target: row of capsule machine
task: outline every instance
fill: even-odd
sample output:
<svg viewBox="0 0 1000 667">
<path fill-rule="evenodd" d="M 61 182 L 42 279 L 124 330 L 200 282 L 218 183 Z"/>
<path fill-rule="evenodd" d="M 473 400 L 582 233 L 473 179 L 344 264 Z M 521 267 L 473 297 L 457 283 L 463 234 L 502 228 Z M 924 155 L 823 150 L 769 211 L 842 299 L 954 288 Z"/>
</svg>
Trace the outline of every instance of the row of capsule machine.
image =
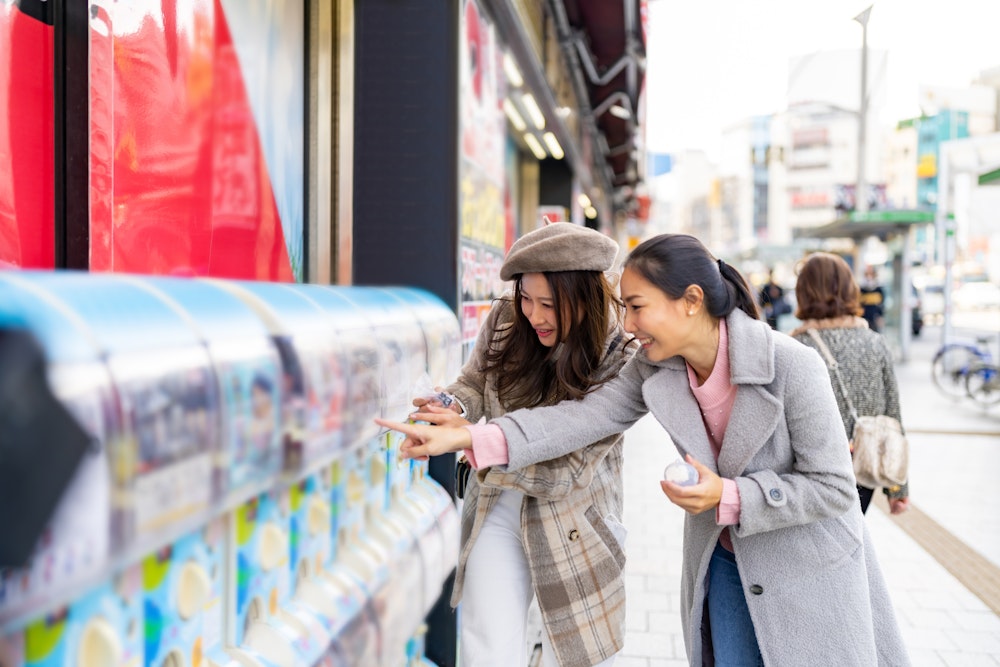
<svg viewBox="0 0 1000 667">
<path fill-rule="evenodd" d="M 419 387 L 442 385 L 457 375 L 461 357 L 459 325 L 453 312 L 435 296 L 412 288 L 338 287 L 63 272 L 8 272 L 0 273 L 0 326 L 29 328 L 44 348 L 52 391 L 96 440 L 76 472 L 27 567 L 0 572 L 0 664 L 4 667 L 238 667 L 431 664 L 423 656 L 422 625 L 458 558 L 458 514 L 448 493 L 426 474 L 426 463 L 398 460 L 399 435 L 378 431 L 374 417 L 404 418 Z"/>
</svg>

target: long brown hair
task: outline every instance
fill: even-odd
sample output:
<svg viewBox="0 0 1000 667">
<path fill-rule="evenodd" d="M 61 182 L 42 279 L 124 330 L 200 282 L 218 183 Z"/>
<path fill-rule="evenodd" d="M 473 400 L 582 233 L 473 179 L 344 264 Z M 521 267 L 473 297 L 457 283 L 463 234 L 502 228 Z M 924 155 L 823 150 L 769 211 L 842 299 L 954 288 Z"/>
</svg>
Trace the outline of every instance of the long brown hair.
<svg viewBox="0 0 1000 667">
<path fill-rule="evenodd" d="M 823 252 L 818 252 L 808 256 L 799 269 L 795 291 L 797 304 L 796 317 L 802 320 L 834 318 L 847 315 L 859 315 L 864 312 L 860 304 L 860 289 L 847 262 L 840 256 Z"/>
<path fill-rule="evenodd" d="M 563 343 L 552 348 L 542 345 L 530 323 L 521 310 L 521 275 L 516 275 L 514 296 L 506 298 L 507 303 L 494 306 L 514 308 L 513 324 L 494 338 L 484 356 L 483 372 L 494 377 L 495 389 L 502 405 L 507 409 L 536 406 L 569 398 L 578 399 L 610 378 L 599 375 L 606 339 L 612 324 L 620 319 L 621 303 L 603 273 L 591 271 L 560 271 L 543 273 L 552 293 L 557 327 L 556 336 Z"/>
</svg>

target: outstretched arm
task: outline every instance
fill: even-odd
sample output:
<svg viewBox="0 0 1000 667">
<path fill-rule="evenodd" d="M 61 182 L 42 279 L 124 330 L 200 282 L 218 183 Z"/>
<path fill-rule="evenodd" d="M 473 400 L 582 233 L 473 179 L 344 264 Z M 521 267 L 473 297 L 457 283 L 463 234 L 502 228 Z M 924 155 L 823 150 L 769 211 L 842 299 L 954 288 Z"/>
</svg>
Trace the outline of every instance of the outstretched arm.
<svg viewBox="0 0 1000 667">
<path fill-rule="evenodd" d="M 623 368 L 619 375 L 581 399 L 563 401 L 553 406 L 518 410 L 490 422 L 502 428 L 507 443 L 508 459 L 506 470 L 518 470 L 529 465 L 563 456 L 611 435 L 623 432 L 648 412 L 642 393 L 643 378 L 640 372 L 640 357 L 633 357 Z"/>
</svg>

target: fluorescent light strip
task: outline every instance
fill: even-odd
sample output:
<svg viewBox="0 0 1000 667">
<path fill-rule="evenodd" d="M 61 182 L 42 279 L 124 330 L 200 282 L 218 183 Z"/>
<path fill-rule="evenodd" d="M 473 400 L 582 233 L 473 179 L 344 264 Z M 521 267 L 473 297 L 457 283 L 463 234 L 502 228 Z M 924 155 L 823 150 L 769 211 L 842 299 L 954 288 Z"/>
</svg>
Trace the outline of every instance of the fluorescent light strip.
<svg viewBox="0 0 1000 667">
<path fill-rule="evenodd" d="M 517 131 L 522 132 L 526 129 L 527 126 L 524 120 L 514 105 L 509 98 L 505 98 L 502 106 L 507 117 Z"/>
<path fill-rule="evenodd" d="M 526 133 L 522 136 L 525 142 L 538 160 L 542 160 L 548 157 L 546 152 L 542 145 L 534 135 L 530 133 Z"/>
<path fill-rule="evenodd" d="M 547 132 L 543 134 L 543 139 L 553 158 L 560 160 L 565 156 L 562 148 L 553 132 Z"/>
<path fill-rule="evenodd" d="M 509 82 L 514 88 L 520 88 L 523 84 L 523 79 L 513 59 L 508 52 L 503 56 L 503 67 Z"/>
<path fill-rule="evenodd" d="M 531 94 L 524 94 L 522 97 L 522 104 L 537 129 L 542 130 L 545 128 L 545 118 L 537 103 Z"/>
</svg>

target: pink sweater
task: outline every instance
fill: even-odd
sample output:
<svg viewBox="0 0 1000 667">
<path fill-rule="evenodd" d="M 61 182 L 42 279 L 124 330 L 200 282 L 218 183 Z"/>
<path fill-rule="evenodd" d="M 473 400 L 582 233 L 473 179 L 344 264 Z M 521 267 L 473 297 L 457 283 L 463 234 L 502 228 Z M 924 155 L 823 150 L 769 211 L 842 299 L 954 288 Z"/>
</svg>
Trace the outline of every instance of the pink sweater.
<svg viewBox="0 0 1000 667">
<path fill-rule="evenodd" d="M 728 351 L 728 336 L 725 320 L 720 320 L 720 333 L 717 357 L 712 373 L 703 385 L 698 386 L 695 372 L 688 365 L 688 375 L 692 391 L 702 411 L 705 427 L 717 462 L 737 391 L 737 386 L 730 382 Z M 507 445 L 503 432 L 498 426 L 490 424 L 466 425 L 471 435 L 473 447 L 464 451 L 474 470 L 509 463 Z M 724 526 L 734 525 L 739 522 L 740 500 L 737 484 L 732 479 L 723 478 L 722 498 L 716 509 L 716 524 Z M 728 531 L 723 531 L 720 540 L 724 547 L 732 551 L 731 539 Z"/>
<path fill-rule="evenodd" d="M 728 351 L 728 334 L 725 320 L 720 320 L 719 341 L 717 355 L 712 372 L 703 385 L 698 386 L 696 374 L 690 366 L 687 367 L 690 386 L 702 412 L 705 425 L 716 461 L 720 453 L 726 430 L 736 396 L 738 386 L 731 384 Z M 732 479 L 723 478 L 723 488 L 721 500 L 716 509 L 716 521 L 718 525 L 727 526 L 739 523 L 740 500 L 737 484 Z M 729 530 L 724 530 L 720 536 L 720 541 L 727 550 L 733 551 Z"/>
</svg>

